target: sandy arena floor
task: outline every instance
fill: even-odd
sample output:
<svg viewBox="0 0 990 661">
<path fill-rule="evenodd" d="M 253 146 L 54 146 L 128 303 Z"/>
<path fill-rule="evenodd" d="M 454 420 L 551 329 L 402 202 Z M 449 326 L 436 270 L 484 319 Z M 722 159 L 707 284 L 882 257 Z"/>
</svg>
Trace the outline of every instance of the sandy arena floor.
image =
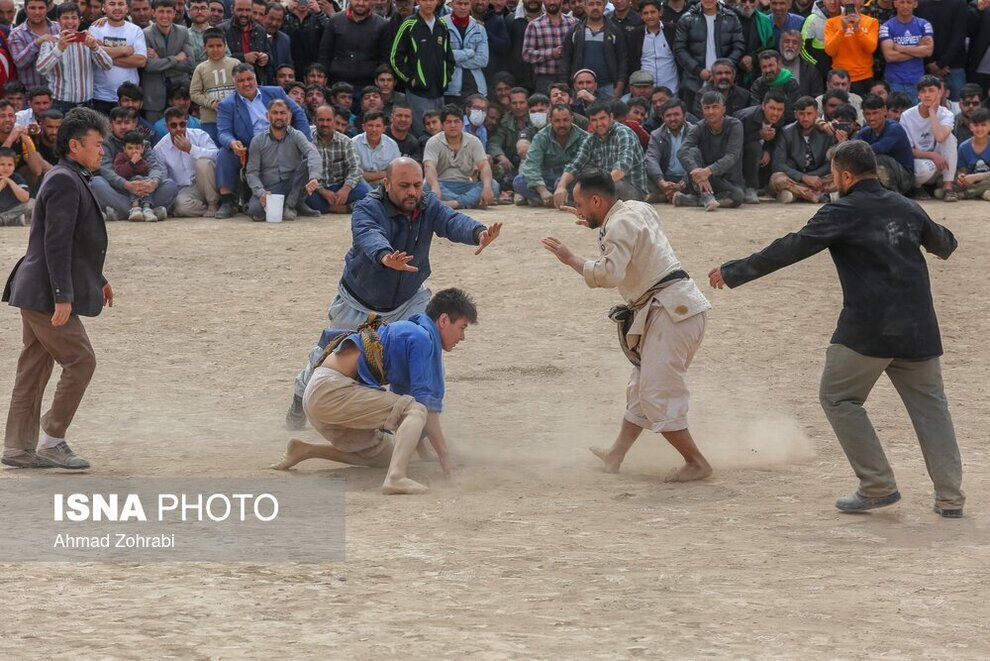
<svg viewBox="0 0 990 661">
<path fill-rule="evenodd" d="M 904 500 L 894 508 L 863 516 L 840 515 L 831 504 L 856 484 L 817 404 L 818 373 L 842 298 L 827 254 L 735 291 L 711 292 L 704 277 L 711 265 L 747 254 L 807 220 L 811 206 L 769 204 L 713 214 L 660 207 L 666 229 L 686 269 L 700 281 L 713 302 L 705 342 L 692 369 L 692 430 L 717 472 L 705 483 L 670 485 L 660 479 L 678 461 L 659 436 L 644 435 L 620 475 L 603 474 L 586 446 L 610 442 L 619 425 L 628 369 L 604 312 L 619 299 L 613 291 L 593 290 L 541 248 L 539 239 L 552 233 L 586 256 L 594 254 L 594 235 L 561 212 L 503 207 L 474 215 L 484 222 L 505 220 L 503 236 L 478 258 L 464 246 L 435 241 L 431 287 L 461 286 L 476 295 L 482 321 L 446 360 L 448 378 L 445 429 L 463 467 L 453 484 L 442 480 L 435 464 L 417 464 L 410 475 L 435 487 L 423 497 L 383 497 L 377 492 L 384 472 L 309 461 L 298 471 L 347 477 L 347 561 L 333 564 L 0 564 L 0 656 L 6 659 L 163 658 L 505 659 L 510 658 L 986 658 L 990 655 L 987 419 L 990 415 L 986 257 L 990 252 L 990 205 L 934 203 L 927 210 L 956 233 L 961 246 L 950 261 L 929 260 L 945 346 L 944 375 L 966 467 L 967 518 L 941 521 L 931 511 L 931 488 L 908 418 L 888 381 L 882 380 L 868 405 L 897 472 Z M 294 375 L 322 326 L 351 236 L 346 218 L 327 218 L 269 226 L 244 220 L 111 225 L 108 275 L 116 290 L 117 306 L 87 324 L 100 366 L 70 434 L 73 447 L 93 462 L 95 475 L 266 476 L 290 435 L 282 426 Z M 0 385 L 4 415 L 20 344 L 20 322 L 15 309 L 0 312 Z M 0 271 L 4 277 L 24 249 L 28 229 L 0 230 Z M 0 479 L 24 478 L 5 470 Z"/>
</svg>

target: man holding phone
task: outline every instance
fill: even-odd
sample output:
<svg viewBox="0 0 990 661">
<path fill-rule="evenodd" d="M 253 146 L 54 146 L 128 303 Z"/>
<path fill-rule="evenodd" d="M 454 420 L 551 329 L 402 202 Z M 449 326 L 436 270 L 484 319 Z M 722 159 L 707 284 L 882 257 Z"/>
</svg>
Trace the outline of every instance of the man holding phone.
<svg viewBox="0 0 990 661">
<path fill-rule="evenodd" d="M 114 64 L 111 56 L 96 39 L 87 32 L 79 32 L 80 18 L 78 6 L 72 3 L 63 3 L 56 9 L 60 31 L 59 40 L 42 44 L 37 61 L 38 71 L 47 78 L 52 95 L 52 107 L 64 113 L 77 106 L 91 103 L 94 96 L 94 73 L 96 69 L 103 71 L 109 70 Z"/>
<path fill-rule="evenodd" d="M 842 3 L 840 15 L 830 18 L 826 21 L 824 35 L 825 52 L 832 58 L 832 68 L 842 68 L 849 73 L 851 82 L 851 91 L 863 96 L 869 92 L 869 84 L 873 77 L 874 53 L 877 49 L 879 34 L 879 23 L 876 19 L 861 13 L 863 0 Z"/>
</svg>

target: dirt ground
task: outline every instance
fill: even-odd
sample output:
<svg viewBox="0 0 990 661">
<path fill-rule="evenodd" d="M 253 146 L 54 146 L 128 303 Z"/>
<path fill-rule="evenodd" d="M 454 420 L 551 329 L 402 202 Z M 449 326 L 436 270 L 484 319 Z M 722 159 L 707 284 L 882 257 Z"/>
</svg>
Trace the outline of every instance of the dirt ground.
<svg viewBox="0 0 990 661">
<path fill-rule="evenodd" d="M 692 431 L 717 470 L 709 482 L 671 485 L 660 479 L 678 461 L 659 436 L 644 435 L 619 476 L 602 473 L 586 446 L 610 442 L 619 425 L 628 370 L 605 313 L 618 299 L 614 291 L 592 290 L 539 246 L 550 232 L 586 256 L 594 253 L 594 235 L 560 212 L 502 207 L 474 215 L 484 222 L 505 221 L 504 235 L 483 254 L 439 240 L 434 243 L 432 289 L 460 285 L 477 298 L 482 321 L 446 360 L 448 383 L 444 428 L 463 466 L 453 483 L 442 480 L 435 465 L 418 463 L 410 474 L 434 487 L 422 497 L 384 497 L 377 492 L 384 472 L 309 461 L 298 472 L 347 478 L 347 561 L 323 564 L 0 564 L 0 655 L 8 659 L 155 658 L 482 658 L 988 658 L 987 592 L 990 587 L 987 422 L 989 414 L 985 256 L 990 253 L 989 206 L 974 201 L 926 208 L 955 232 L 961 247 L 949 261 L 929 260 L 946 351 L 943 370 L 965 464 L 966 518 L 947 522 L 933 515 L 931 486 L 909 421 L 889 382 L 882 379 L 868 406 L 898 474 L 902 503 L 861 517 L 838 514 L 833 499 L 852 492 L 856 482 L 816 402 L 820 367 L 842 298 L 827 254 L 735 291 L 714 292 L 705 341 L 692 368 Z M 88 324 L 100 365 L 70 433 L 72 447 L 92 461 L 96 475 L 285 477 L 264 468 L 278 458 L 290 434 L 282 428 L 293 377 L 320 330 L 350 239 L 348 220 L 328 217 L 273 226 L 244 220 L 111 225 L 107 274 L 116 289 L 116 306 Z M 717 214 L 660 207 L 667 231 L 686 269 L 700 281 L 714 263 L 748 254 L 809 218 L 811 206 L 766 204 Z M 17 312 L 5 307 L 0 316 L 0 393 L 9 393 L 21 339 Z M 28 229 L 0 230 L 0 269 L 4 277 L 26 245 Z M 0 479 L 24 479 L 24 472 L 4 471 Z"/>
</svg>

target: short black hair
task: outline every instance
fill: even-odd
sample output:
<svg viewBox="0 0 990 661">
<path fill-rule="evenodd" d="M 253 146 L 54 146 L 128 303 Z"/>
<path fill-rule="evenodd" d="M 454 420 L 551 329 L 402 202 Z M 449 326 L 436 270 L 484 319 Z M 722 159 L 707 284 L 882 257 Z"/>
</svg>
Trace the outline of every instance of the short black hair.
<svg viewBox="0 0 990 661">
<path fill-rule="evenodd" d="M 848 122 L 857 122 L 858 114 L 854 106 L 850 104 L 841 104 L 835 111 L 833 115 L 833 119 Z"/>
<path fill-rule="evenodd" d="M 383 73 L 387 73 L 393 76 L 393 78 L 397 78 L 395 74 L 392 70 L 389 64 L 385 63 L 387 64 L 382 64 L 377 67 L 374 73 L 374 77 L 376 78 Z"/>
<path fill-rule="evenodd" d="M 814 107 L 817 112 L 818 108 L 818 104 L 814 97 L 808 96 L 803 96 L 798 98 L 795 102 L 794 107 L 795 110 L 803 110 L 809 107 Z"/>
<path fill-rule="evenodd" d="M 772 59 L 776 60 L 779 64 L 782 60 L 782 58 L 779 52 L 773 49 L 765 49 L 759 53 L 758 58 L 760 61 Z"/>
<path fill-rule="evenodd" d="M 10 148 L 0 147 L 0 158 L 10 158 L 16 162 L 17 155 L 15 151 Z"/>
<path fill-rule="evenodd" d="M 669 98 L 674 96 L 673 91 L 669 87 L 663 86 L 655 86 L 651 92 L 651 97 L 657 93 L 661 93 L 665 94 Z"/>
<path fill-rule="evenodd" d="M 773 101 L 786 106 L 787 104 L 787 96 L 783 89 L 779 88 L 772 88 L 767 90 L 763 97 L 762 102 Z"/>
<path fill-rule="evenodd" d="M 926 88 L 935 87 L 941 87 L 942 83 L 942 79 L 934 75 L 926 74 L 919 79 L 916 84 L 916 90 L 919 91 Z"/>
<path fill-rule="evenodd" d="M 644 109 L 648 113 L 650 109 L 650 103 L 645 99 L 641 97 L 631 97 L 627 103 L 630 109 L 635 106 Z"/>
<path fill-rule="evenodd" d="M 287 68 L 293 71 L 293 75 L 295 75 L 295 69 L 294 65 L 286 63 L 281 64 L 276 67 L 276 72 L 280 71 L 281 69 L 285 69 Z"/>
<path fill-rule="evenodd" d="M 983 108 L 979 108 L 978 110 L 974 111 L 970 118 L 970 124 L 976 124 L 981 123 L 990 122 L 990 110 Z"/>
<path fill-rule="evenodd" d="M 879 110 L 881 109 L 886 110 L 887 106 L 887 102 L 883 98 L 878 95 L 872 94 L 868 94 L 863 100 L 861 106 L 862 110 Z"/>
<path fill-rule="evenodd" d="M 833 76 L 837 76 L 848 79 L 851 79 L 849 72 L 847 70 L 840 68 L 834 68 L 829 70 L 826 76 L 826 84 Z"/>
<path fill-rule="evenodd" d="M 832 163 L 837 170 L 850 172 L 856 176 L 875 174 L 877 169 L 876 157 L 870 145 L 862 140 L 848 140 L 836 146 L 832 152 Z"/>
<path fill-rule="evenodd" d="M 167 96 L 170 99 L 190 99 L 190 90 L 188 85 L 179 84 L 169 90 Z"/>
<path fill-rule="evenodd" d="M 719 58 L 713 61 L 711 69 L 714 70 L 715 67 L 720 66 L 724 66 L 730 68 L 735 73 L 737 69 L 736 65 L 734 61 L 728 58 Z"/>
<path fill-rule="evenodd" d="M 109 114 L 109 118 L 111 122 L 121 119 L 136 120 L 137 118 L 137 111 L 132 108 L 119 107 L 112 108 Z"/>
<path fill-rule="evenodd" d="M 446 104 L 439 113 L 439 115 L 441 122 L 445 122 L 448 117 L 453 116 L 457 118 L 458 120 L 463 121 L 463 110 L 456 105 L 452 104 Z"/>
<path fill-rule="evenodd" d="M 304 75 L 308 74 L 313 71 L 321 72 L 325 75 L 328 75 L 328 71 L 326 67 L 322 64 L 318 62 L 313 62 L 307 66 L 304 71 Z"/>
<path fill-rule="evenodd" d="M 361 92 L 362 96 L 369 94 L 376 94 L 381 95 L 382 91 L 377 85 L 367 85 L 362 88 Z"/>
<path fill-rule="evenodd" d="M 182 119 L 187 117 L 186 111 L 180 108 L 172 106 L 168 108 L 164 111 L 164 115 L 166 122 L 172 118 L 177 118 Z"/>
<path fill-rule="evenodd" d="M 623 121 L 628 114 L 629 108 L 627 104 L 620 99 L 613 99 L 609 104 L 609 108 L 612 116 Z"/>
<path fill-rule="evenodd" d="M 447 314 L 451 321 L 457 321 L 464 317 L 471 324 L 478 324 L 478 314 L 476 304 L 470 295 L 458 288 L 448 288 L 439 291 L 433 295 L 426 308 L 426 313 L 432 320 L 437 321 L 442 314 Z"/>
<path fill-rule="evenodd" d="M 66 2 L 59 5 L 56 9 L 56 19 L 60 18 L 64 15 L 71 14 L 73 13 L 78 15 L 81 13 L 78 5 L 71 2 Z"/>
<path fill-rule="evenodd" d="M 344 82 L 336 82 L 331 86 L 330 91 L 331 96 L 334 96 L 338 94 L 343 93 L 353 94 L 354 88 L 351 84 Z"/>
<path fill-rule="evenodd" d="M 154 0 L 152 5 L 153 9 L 157 9 L 161 7 L 175 9 L 176 4 L 174 0 Z"/>
<path fill-rule="evenodd" d="M 595 168 L 582 170 L 575 178 L 575 186 L 580 186 L 582 193 L 589 194 L 596 194 L 610 199 L 614 199 L 616 194 L 615 184 L 610 175 L 599 169 Z"/>
<path fill-rule="evenodd" d="M 38 86 L 29 89 L 27 93 L 27 97 L 29 101 L 39 96 L 47 96 L 52 97 L 52 91 L 48 87 L 42 86 Z"/>
<path fill-rule="evenodd" d="M 55 150 L 60 157 L 66 157 L 70 154 L 69 144 L 71 140 L 78 140 L 94 130 L 105 138 L 107 131 L 106 119 L 101 114 L 91 109 L 78 107 L 72 109 L 66 114 L 63 122 L 59 128 L 56 139 Z M 128 109 L 133 113 L 133 109 Z"/>
<path fill-rule="evenodd" d="M 42 113 L 41 116 L 42 121 L 47 120 L 64 120 L 64 114 L 60 111 L 54 108 L 50 108 Z"/>
<path fill-rule="evenodd" d="M 440 118 L 440 112 L 435 110 L 431 110 L 423 113 L 423 118 L 424 124 L 426 119 L 433 117 Z"/>
<path fill-rule="evenodd" d="M 141 87 L 134 83 L 130 82 L 124 82 L 117 88 L 116 92 L 118 99 L 125 98 L 139 101 L 143 101 L 144 97 L 144 92 Z"/>
<path fill-rule="evenodd" d="M 26 94 L 26 87 L 22 82 L 15 80 L 7 81 L 3 86 L 3 96 L 5 97 L 11 94 Z"/>
<path fill-rule="evenodd" d="M 551 116 L 555 112 L 565 112 L 569 115 L 572 115 L 572 109 L 568 105 L 561 103 L 557 103 L 552 106 L 548 114 Z"/>
<path fill-rule="evenodd" d="M 514 95 L 521 94 L 525 95 L 528 99 L 529 94 L 529 90 L 524 87 L 517 86 L 513 87 L 509 90 L 509 95 L 510 97 Z"/>
<path fill-rule="evenodd" d="M 966 83 L 961 87 L 959 94 L 960 99 L 976 96 L 977 97 L 982 97 L 983 92 L 981 86 L 976 83 Z"/>
<path fill-rule="evenodd" d="M 128 145 L 138 144 L 144 146 L 144 137 L 140 132 L 136 131 L 129 131 L 124 135 L 122 140 L 123 144 Z"/>
<path fill-rule="evenodd" d="M 822 106 L 824 107 L 827 101 L 833 98 L 837 98 L 844 104 L 849 103 L 849 94 L 844 90 L 834 88 L 825 92 L 822 97 Z"/>
<path fill-rule="evenodd" d="M 325 87 L 317 83 L 312 83 L 304 86 L 305 91 L 307 94 L 312 91 L 318 91 L 326 98 L 327 95 Z"/>
<path fill-rule="evenodd" d="M 670 98 L 660 106 L 659 113 L 661 118 L 669 110 L 675 108 L 680 108 L 683 114 L 687 114 L 686 105 L 680 98 Z"/>
<path fill-rule="evenodd" d="M 563 92 L 569 95 L 571 94 L 570 88 L 567 83 L 561 82 L 556 82 L 548 85 L 548 92 L 555 90 Z"/>
<path fill-rule="evenodd" d="M 714 91 L 706 91 L 701 98 L 701 107 L 712 105 L 725 105 L 725 101 L 720 92 Z"/>
<path fill-rule="evenodd" d="M 506 71 L 498 71 L 492 77 L 492 82 L 491 87 L 494 89 L 499 83 L 506 83 L 511 87 L 515 87 L 515 79 L 512 74 Z"/>
<path fill-rule="evenodd" d="M 611 117 L 612 113 L 612 108 L 610 102 L 603 100 L 597 100 L 587 107 L 587 117 L 591 118 L 592 117 L 603 112 L 608 113 Z"/>
<path fill-rule="evenodd" d="M 306 86 L 298 81 L 292 81 L 283 85 L 283 90 L 287 94 L 294 89 L 299 88 L 305 92 Z"/>
<path fill-rule="evenodd" d="M 202 37 L 204 44 L 211 39 L 222 39 L 225 43 L 225 35 L 219 28 L 211 27 L 204 31 Z M 216 0 L 219 2 L 220 0 Z"/>
<path fill-rule="evenodd" d="M 291 113 L 291 107 L 288 100 L 284 98 L 274 98 L 269 101 L 266 108 L 270 111 L 273 107 L 277 105 L 281 105 L 285 107 L 285 109 Z"/>
<path fill-rule="evenodd" d="M 536 105 L 541 104 L 550 105 L 550 101 L 548 96 L 544 94 L 538 93 L 534 93 L 528 97 L 527 102 L 528 107 L 531 108 Z"/>
<path fill-rule="evenodd" d="M 882 87 L 888 94 L 892 92 L 890 84 L 886 80 L 880 79 L 875 79 L 870 82 L 869 90 L 878 85 Z"/>
<path fill-rule="evenodd" d="M 904 110 L 913 106 L 914 104 L 910 96 L 903 92 L 893 92 L 888 96 L 887 103 L 888 109 L 900 110 Z"/>
<path fill-rule="evenodd" d="M 362 125 L 375 120 L 380 120 L 384 123 L 387 124 L 385 112 L 378 110 L 370 110 L 363 114 Z"/>
</svg>

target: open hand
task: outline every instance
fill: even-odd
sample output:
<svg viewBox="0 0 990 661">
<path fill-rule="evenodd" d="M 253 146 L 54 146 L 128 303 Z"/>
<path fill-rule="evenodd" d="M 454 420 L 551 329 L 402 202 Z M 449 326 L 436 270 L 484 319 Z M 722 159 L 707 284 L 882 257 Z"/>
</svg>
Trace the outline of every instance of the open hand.
<svg viewBox="0 0 990 661">
<path fill-rule="evenodd" d="M 409 264 L 415 256 L 406 254 L 404 251 L 395 251 L 386 255 L 382 259 L 382 263 L 385 267 L 400 271 L 417 272 L 418 268 Z"/>
<path fill-rule="evenodd" d="M 502 222 L 496 222 L 485 229 L 479 236 L 479 246 L 475 252 L 475 256 L 479 254 L 492 242 L 499 236 L 502 225 Z"/>
<path fill-rule="evenodd" d="M 564 205 L 559 208 L 562 211 L 572 214 L 576 219 L 575 224 L 583 226 L 588 227 L 588 221 L 583 216 L 576 208 L 569 206 Z"/>
</svg>

